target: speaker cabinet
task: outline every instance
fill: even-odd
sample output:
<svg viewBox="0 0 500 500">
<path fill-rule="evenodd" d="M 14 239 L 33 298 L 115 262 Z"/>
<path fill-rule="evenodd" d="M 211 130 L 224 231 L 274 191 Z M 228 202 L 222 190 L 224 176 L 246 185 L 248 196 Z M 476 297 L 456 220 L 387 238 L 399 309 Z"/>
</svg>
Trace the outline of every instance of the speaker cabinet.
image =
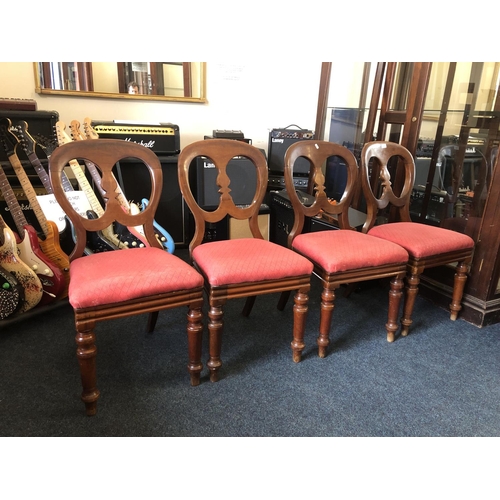
<svg viewBox="0 0 500 500">
<path fill-rule="evenodd" d="M 156 222 L 166 230 L 172 237 L 176 245 L 185 246 L 189 243 L 187 231 L 188 223 L 188 210 L 181 193 L 178 181 L 177 165 L 178 156 L 159 156 L 163 174 L 162 194 L 158 208 L 155 215 Z M 115 174 L 128 200 L 142 206 L 142 199 L 148 197 L 151 189 L 151 183 L 148 170 L 143 163 L 132 159 L 123 159 L 115 168 Z"/>
<path fill-rule="evenodd" d="M 191 182 L 193 193 L 198 204 L 204 208 L 214 208 L 218 206 L 220 198 L 219 188 L 216 183 L 218 172 L 213 163 L 210 159 L 203 157 L 198 157 L 194 161 L 190 168 Z M 233 200 L 236 205 L 246 205 L 250 204 L 255 193 L 257 180 L 256 168 L 252 162 L 246 158 L 242 157 L 237 157 L 230 160 L 226 167 L 226 172 L 231 181 L 229 186 Z M 265 157 L 265 151 L 262 152 Z"/>
<path fill-rule="evenodd" d="M 277 173 L 284 173 L 284 159 L 287 149 L 293 144 L 299 141 L 310 140 L 314 138 L 312 130 L 301 129 L 297 130 L 286 128 L 284 129 L 274 129 L 270 132 L 268 150 L 268 163 L 270 171 Z M 295 175 L 308 175 L 310 167 L 309 161 L 304 158 L 298 158 L 294 164 L 293 171 Z"/>
</svg>

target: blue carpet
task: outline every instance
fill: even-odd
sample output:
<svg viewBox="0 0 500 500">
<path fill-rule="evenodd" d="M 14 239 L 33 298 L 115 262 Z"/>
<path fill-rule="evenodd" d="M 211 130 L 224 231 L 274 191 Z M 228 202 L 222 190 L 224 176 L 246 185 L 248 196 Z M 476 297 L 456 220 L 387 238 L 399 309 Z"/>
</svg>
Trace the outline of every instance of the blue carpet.
<svg viewBox="0 0 500 500">
<path fill-rule="evenodd" d="M 96 331 L 98 352 L 97 362 L 98 386 L 101 392 L 97 416 L 85 417 L 75 350 L 73 315 L 68 305 L 47 316 L 41 316 L 4 328 L 0 336 L 0 436 L 146 436 L 227 437 L 233 436 L 376 437 L 500 436 L 500 378 L 499 361 L 500 324 L 480 329 L 461 320 L 450 322 L 448 312 L 418 296 L 410 335 L 389 345 L 385 338 L 387 291 L 377 283 L 367 284 L 345 298 L 340 290 L 337 298 L 328 356 L 323 359 L 317 357 L 316 339 L 319 322 L 319 284 L 314 278 L 306 330 L 306 346 L 301 363 L 293 364 L 290 346 L 292 327 L 292 300 L 282 313 L 276 309 L 278 295 L 258 297 L 250 318 L 241 318 L 242 300 L 230 301 L 226 306 L 220 382 L 211 384 L 205 368 L 200 386 L 191 388 L 187 371 L 186 309 L 161 313 L 154 334 L 144 334 L 146 316 L 100 323 Z M 203 360 L 208 358 L 205 340 Z"/>
</svg>

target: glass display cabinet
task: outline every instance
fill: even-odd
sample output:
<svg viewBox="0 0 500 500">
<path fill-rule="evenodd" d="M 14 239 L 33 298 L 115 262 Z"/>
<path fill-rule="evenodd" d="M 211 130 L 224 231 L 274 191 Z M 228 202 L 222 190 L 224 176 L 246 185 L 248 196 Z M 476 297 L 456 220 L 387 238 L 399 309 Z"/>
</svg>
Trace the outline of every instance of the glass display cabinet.
<svg viewBox="0 0 500 500">
<path fill-rule="evenodd" d="M 410 208 L 411 216 L 414 221 L 443 227 L 470 235 L 476 242 L 475 252 L 464 294 L 463 307 L 459 317 L 478 326 L 500 323 L 500 171 L 497 167 L 500 136 L 500 100 L 499 93 L 500 63 L 461 62 L 457 63 L 381 63 L 374 65 L 366 62 L 359 73 L 358 99 L 355 106 L 333 106 L 328 103 L 329 78 L 334 72 L 328 62 L 323 64 L 317 115 L 316 136 L 345 145 L 352 150 L 358 160 L 364 143 L 374 139 L 394 141 L 405 145 L 415 157 L 416 174 Z M 450 300 L 455 266 L 451 265 L 426 270 L 420 282 L 420 294 L 447 308 Z M 329 175 L 331 193 L 342 191 L 342 177 L 340 169 L 336 176 Z M 358 195 L 356 208 L 363 210 L 362 194 Z"/>
</svg>

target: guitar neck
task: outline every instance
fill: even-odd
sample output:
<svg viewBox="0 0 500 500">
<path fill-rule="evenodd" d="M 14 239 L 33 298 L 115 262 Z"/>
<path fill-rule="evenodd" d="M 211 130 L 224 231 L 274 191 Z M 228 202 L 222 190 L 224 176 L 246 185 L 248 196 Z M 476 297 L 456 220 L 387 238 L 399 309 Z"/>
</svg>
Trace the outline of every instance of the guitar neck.
<svg viewBox="0 0 500 500">
<path fill-rule="evenodd" d="M 84 124 L 86 136 L 83 135 L 80 130 L 80 124 L 77 120 L 73 120 L 70 125 L 71 133 L 73 140 L 75 141 L 98 138 L 91 134 L 93 130 L 88 121 L 90 119 L 86 118 Z M 102 197 L 105 198 L 109 196 L 102 187 L 101 176 L 95 164 L 87 160 L 84 160 L 87 168 L 99 191 Z M 125 210 L 130 213 L 130 205 L 117 181 L 116 183 L 115 198 Z"/>
<path fill-rule="evenodd" d="M 53 190 L 52 185 L 50 181 L 48 172 L 45 169 L 37 155 L 33 152 L 33 153 L 27 155 L 29 160 L 39 177 L 44 187 L 49 194 L 53 194 Z M 70 181 L 64 172 L 61 173 L 61 179 L 64 191 L 69 192 L 74 190 L 72 185 Z"/>
<path fill-rule="evenodd" d="M 104 210 L 99 201 L 87 178 L 83 169 L 79 163 L 75 160 L 71 160 L 69 164 L 81 189 L 86 196 L 90 204 L 92 209 L 98 216 L 102 216 L 104 214 Z"/>
<path fill-rule="evenodd" d="M 43 212 L 36 196 L 36 193 L 16 153 L 14 153 L 8 157 L 11 164 L 30 203 L 32 209 L 41 227 L 44 234 L 47 235 L 49 231 L 47 220 Z"/>
<path fill-rule="evenodd" d="M 2 167 L 0 165 L 0 189 L 8 207 L 11 215 L 17 228 L 19 236 L 22 237 L 24 234 L 24 226 L 28 225 L 28 221 L 25 217 L 21 207 L 14 192 Z"/>
</svg>

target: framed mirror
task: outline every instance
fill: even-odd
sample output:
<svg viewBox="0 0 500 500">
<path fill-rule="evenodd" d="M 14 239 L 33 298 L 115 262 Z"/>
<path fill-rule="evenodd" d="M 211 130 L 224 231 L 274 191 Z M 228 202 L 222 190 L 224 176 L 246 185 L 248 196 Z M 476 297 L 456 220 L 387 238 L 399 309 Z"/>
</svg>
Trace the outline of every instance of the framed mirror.
<svg viewBox="0 0 500 500">
<path fill-rule="evenodd" d="M 36 92 L 40 94 L 144 100 L 162 100 L 183 102 L 206 103 L 206 63 L 202 62 L 34 62 Z"/>
</svg>

